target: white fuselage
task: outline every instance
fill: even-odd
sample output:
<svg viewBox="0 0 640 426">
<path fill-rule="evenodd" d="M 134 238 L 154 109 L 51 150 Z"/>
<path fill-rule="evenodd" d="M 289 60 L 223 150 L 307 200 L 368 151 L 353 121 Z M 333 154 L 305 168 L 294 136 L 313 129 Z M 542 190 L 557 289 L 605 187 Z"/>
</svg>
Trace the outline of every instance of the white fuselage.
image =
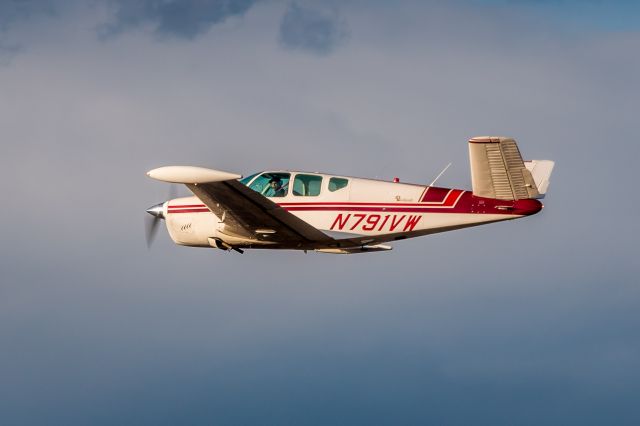
<svg viewBox="0 0 640 426">
<path fill-rule="evenodd" d="M 356 239 L 362 244 L 379 243 L 498 221 L 514 219 L 526 215 L 513 210 L 509 211 L 500 210 L 501 206 L 489 206 L 490 202 L 472 196 L 470 192 L 457 189 L 434 188 L 418 185 L 348 177 L 348 186 L 332 191 L 327 188 L 331 175 L 312 174 L 323 177 L 320 193 L 315 196 L 294 195 L 294 191 L 289 191 L 283 196 L 269 198 L 274 202 L 314 227 L 337 239 Z M 236 246 L 249 246 L 257 248 L 270 245 L 268 243 L 234 237 L 225 232 L 224 218 L 215 216 L 196 196 L 170 200 L 163 205 L 167 228 L 172 239 L 179 245 L 209 247 L 214 239 L 220 239 Z M 294 178 L 297 172 L 288 172 Z"/>
</svg>

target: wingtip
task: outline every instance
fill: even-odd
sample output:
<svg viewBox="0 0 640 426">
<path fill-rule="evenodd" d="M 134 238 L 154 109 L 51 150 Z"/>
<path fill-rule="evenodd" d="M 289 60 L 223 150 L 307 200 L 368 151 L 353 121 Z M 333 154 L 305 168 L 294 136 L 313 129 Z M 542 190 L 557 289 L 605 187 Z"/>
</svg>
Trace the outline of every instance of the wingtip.
<svg viewBox="0 0 640 426">
<path fill-rule="evenodd" d="M 222 181 L 239 179 L 243 176 L 237 174 L 216 170 L 201 167 L 189 166 L 165 166 L 148 171 L 147 176 L 154 179 L 166 182 L 175 183 L 192 184 L 218 182 Z"/>
</svg>

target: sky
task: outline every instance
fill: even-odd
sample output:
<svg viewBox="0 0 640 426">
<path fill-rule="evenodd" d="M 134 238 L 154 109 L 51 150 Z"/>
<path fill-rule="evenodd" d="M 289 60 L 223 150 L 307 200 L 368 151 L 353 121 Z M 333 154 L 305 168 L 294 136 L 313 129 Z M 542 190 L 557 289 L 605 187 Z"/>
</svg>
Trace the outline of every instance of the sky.
<svg viewBox="0 0 640 426">
<path fill-rule="evenodd" d="M 636 182 L 638 105 L 640 98 L 640 10 L 635 2 L 497 0 L 412 1 L 92 0 L 8 0 L 0 3 L 0 183 L 5 204 L 0 219 L 0 422 L 4 425 L 79 424 L 263 424 L 630 425 L 640 423 L 640 300 Z M 145 177 L 146 170 L 168 164 L 191 164 L 245 174 L 283 167 L 428 184 L 449 161 L 453 163 L 438 184 L 470 189 L 466 140 L 479 134 L 514 136 L 526 158 L 557 161 L 543 212 L 529 218 L 398 242 L 391 252 L 346 256 L 278 251 L 248 251 L 243 254 L 175 246 L 164 231 L 148 251 L 144 236 L 145 208 L 167 199 L 169 186 Z"/>
</svg>

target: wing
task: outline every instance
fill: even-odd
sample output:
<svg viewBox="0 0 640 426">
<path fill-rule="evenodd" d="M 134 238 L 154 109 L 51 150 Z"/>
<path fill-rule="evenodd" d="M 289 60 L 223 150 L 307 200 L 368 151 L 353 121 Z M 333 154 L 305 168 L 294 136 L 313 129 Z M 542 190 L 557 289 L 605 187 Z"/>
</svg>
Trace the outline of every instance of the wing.
<svg viewBox="0 0 640 426">
<path fill-rule="evenodd" d="M 316 228 L 285 210 L 267 198 L 245 186 L 237 180 L 241 176 L 209 169 L 186 166 L 170 166 L 153 170 L 147 173 L 152 178 L 164 181 L 184 184 L 225 224 L 224 231 L 239 237 L 293 247 L 311 247 L 328 245 L 334 240 Z"/>
</svg>

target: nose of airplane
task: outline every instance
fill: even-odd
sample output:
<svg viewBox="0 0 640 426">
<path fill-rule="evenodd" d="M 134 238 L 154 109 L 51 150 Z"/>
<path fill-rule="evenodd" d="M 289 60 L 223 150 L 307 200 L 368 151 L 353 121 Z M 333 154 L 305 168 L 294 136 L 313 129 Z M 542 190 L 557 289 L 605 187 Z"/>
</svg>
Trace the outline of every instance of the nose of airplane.
<svg viewBox="0 0 640 426">
<path fill-rule="evenodd" d="M 158 204 L 153 206 L 147 209 L 146 212 L 155 217 L 160 219 L 164 219 L 164 209 L 163 207 L 164 203 L 160 203 Z"/>
</svg>

